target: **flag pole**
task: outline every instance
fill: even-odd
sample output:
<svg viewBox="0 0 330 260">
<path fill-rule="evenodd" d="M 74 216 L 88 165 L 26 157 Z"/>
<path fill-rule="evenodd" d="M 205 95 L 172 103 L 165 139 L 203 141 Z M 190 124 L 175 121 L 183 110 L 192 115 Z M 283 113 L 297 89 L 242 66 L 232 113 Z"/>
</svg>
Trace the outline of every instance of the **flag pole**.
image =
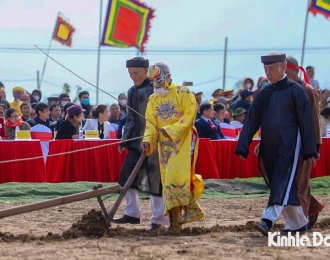
<svg viewBox="0 0 330 260">
<path fill-rule="evenodd" d="M 44 62 L 42 71 L 40 81 L 38 85 L 38 89 L 40 89 L 42 84 L 43 78 L 45 71 L 48 59 L 48 57 L 51 47 L 53 39 L 54 34 L 56 27 L 57 23 L 55 23 L 55 24 L 52 35 L 50 41 L 48 48 L 46 58 L 45 56 L 45 60 Z M 57 13 L 56 22 L 57 20 L 57 19 L 60 14 L 60 12 Z"/>
<path fill-rule="evenodd" d="M 222 89 L 225 90 L 226 88 L 226 69 L 227 53 L 228 37 L 225 37 L 225 41 L 224 56 L 223 74 L 223 80 Z"/>
<path fill-rule="evenodd" d="M 304 59 L 305 47 L 306 38 L 307 30 L 308 19 L 309 7 L 309 0 L 307 0 L 307 7 L 305 21 L 304 31 L 303 40 L 302 48 L 301 61 L 300 66 L 304 67 L 303 66 Z M 301 71 L 300 72 L 301 74 Z"/>
<path fill-rule="evenodd" d="M 100 11 L 99 28 L 98 46 L 97 63 L 97 69 L 96 86 L 96 105 L 98 105 L 99 101 L 99 80 L 100 62 L 100 53 L 102 32 L 101 28 L 102 20 L 102 12 L 103 0 L 100 0 Z"/>
</svg>

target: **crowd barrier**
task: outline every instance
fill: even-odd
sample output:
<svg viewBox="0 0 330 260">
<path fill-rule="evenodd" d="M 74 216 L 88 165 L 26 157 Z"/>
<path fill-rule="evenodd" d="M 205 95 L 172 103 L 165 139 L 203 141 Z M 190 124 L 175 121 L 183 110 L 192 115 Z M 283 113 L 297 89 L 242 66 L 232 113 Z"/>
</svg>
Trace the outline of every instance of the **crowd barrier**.
<svg viewBox="0 0 330 260">
<path fill-rule="evenodd" d="M 0 183 L 13 182 L 48 182 L 52 183 L 65 182 L 87 181 L 104 182 L 114 182 L 118 181 L 119 173 L 127 152 L 120 154 L 118 151 L 118 144 L 119 140 L 111 139 L 109 140 L 53 140 L 49 142 L 49 153 L 46 162 L 44 160 L 41 145 L 39 140 L 26 140 L 0 141 Z M 234 152 L 237 144 L 237 140 L 222 140 L 212 141 L 208 139 L 201 138 L 199 144 L 199 148 L 196 166 L 196 173 L 201 174 L 204 179 L 224 179 L 258 177 L 261 176 L 258 170 L 258 160 L 253 151 L 259 140 L 253 140 L 250 148 L 250 152 L 247 160 L 241 160 Z M 312 178 L 330 175 L 330 164 L 328 160 L 330 153 L 330 138 L 323 138 L 323 143 L 320 150 L 321 158 L 317 163 L 317 167 L 312 170 Z"/>
</svg>

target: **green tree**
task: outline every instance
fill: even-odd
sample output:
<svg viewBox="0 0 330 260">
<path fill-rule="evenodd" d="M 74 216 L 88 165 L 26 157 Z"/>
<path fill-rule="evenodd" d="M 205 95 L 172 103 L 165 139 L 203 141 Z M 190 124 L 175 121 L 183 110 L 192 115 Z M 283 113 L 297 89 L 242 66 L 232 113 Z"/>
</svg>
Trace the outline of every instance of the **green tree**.
<svg viewBox="0 0 330 260">
<path fill-rule="evenodd" d="M 67 93 L 69 96 L 71 92 L 71 86 L 69 84 L 65 83 L 64 84 L 62 89 L 62 93 Z"/>
</svg>

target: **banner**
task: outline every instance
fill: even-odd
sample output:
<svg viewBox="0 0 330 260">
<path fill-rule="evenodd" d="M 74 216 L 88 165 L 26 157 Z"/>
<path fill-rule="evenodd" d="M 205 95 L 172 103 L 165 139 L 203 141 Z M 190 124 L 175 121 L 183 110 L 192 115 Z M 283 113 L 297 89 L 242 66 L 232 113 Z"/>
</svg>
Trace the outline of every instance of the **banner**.
<svg viewBox="0 0 330 260">
<path fill-rule="evenodd" d="M 134 46 L 144 53 L 144 46 L 148 39 L 148 34 L 150 27 L 150 22 L 154 17 L 154 10 L 148 7 L 137 0 L 109 0 L 104 26 L 101 45 L 105 45 L 125 48 Z"/>
<path fill-rule="evenodd" d="M 70 47 L 72 43 L 72 35 L 75 31 L 75 30 L 72 25 L 69 24 L 69 23 L 59 16 L 58 17 L 56 23 L 56 24 L 53 35 L 53 39 L 59 41 L 61 44 L 66 45 Z"/>
<path fill-rule="evenodd" d="M 330 0 L 312 0 L 310 1 L 309 12 L 311 12 L 314 16 L 318 13 L 323 15 L 327 20 L 330 16 Z"/>
</svg>

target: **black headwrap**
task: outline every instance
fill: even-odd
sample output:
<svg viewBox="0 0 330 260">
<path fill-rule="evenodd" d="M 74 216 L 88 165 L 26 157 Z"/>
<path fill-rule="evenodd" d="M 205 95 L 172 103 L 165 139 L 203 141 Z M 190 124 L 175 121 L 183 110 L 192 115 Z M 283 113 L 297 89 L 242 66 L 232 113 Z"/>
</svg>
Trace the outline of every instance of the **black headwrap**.
<svg viewBox="0 0 330 260">
<path fill-rule="evenodd" d="M 142 57 L 136 57 L 126 61 L 126 66 L 127 68 L 132 67 L 140 67 L 149 68 L 149 60 L 145 59 Z"/>
<path fill-rule="evenodd" d="M 265 56 L 261 56 L 261 61 L 264 65 L 268 65 L 276 62 L 282 62 L 286 61 L 286 56 L 285 54 L 282 54 L 278 55 L 273 55 Z"/>
</svg>

